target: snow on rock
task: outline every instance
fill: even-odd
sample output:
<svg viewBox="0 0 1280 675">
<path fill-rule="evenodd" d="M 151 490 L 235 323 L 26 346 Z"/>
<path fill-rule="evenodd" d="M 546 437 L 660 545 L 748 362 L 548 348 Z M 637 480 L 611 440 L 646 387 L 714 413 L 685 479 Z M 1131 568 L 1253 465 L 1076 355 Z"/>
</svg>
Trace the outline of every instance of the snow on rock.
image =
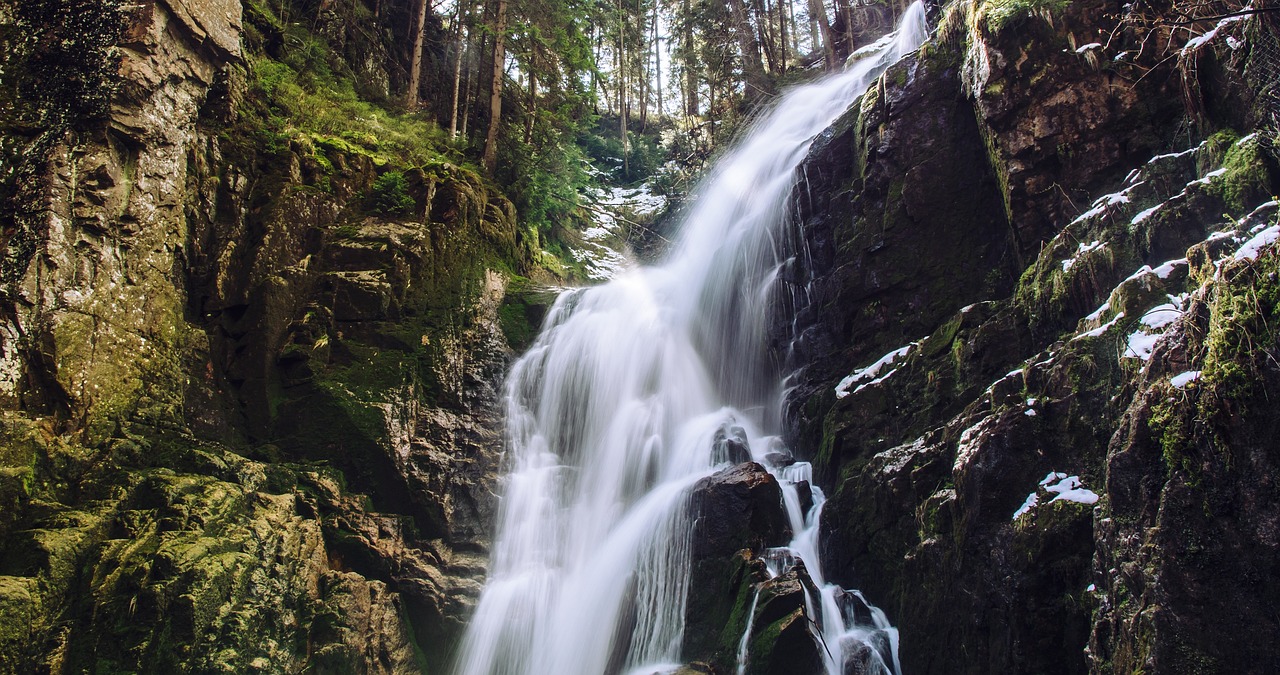
<svg viewBox="0 0 1280 675">
<path fill-rule="evenodd" d="M 1137 225 L 1144 221 L 1163 207 L 1163 202 L 1140 212 L 1133 217 L 1131 221 L 1131 225 Z"/>
<path fill-rule="evenodd" d="M 1088 322 L 1098 321 L 1111 307 L 1110 301 L 1105 302 L 1095 310 L 1083 319 Z"/>
<path fill-rule="evenodd" d="M 1220 168 L 1209 172 L 1200 178 L 1187 183 L 1186 187 L 1190 187 L 1196 185 L 1207 185 L 1211 184 L 1213 180 L 1226 174 L 1227 170 L 1226 168 Z"/>
<path fill-rule="evenodd" d="M 1182 311 L 1172 303 L 1166 303 L 1152 308 L 1141 317 L 1140 322 L 1142 325 L 1152 329 L 1163 329 L 1182 315 Z"/>
<path fill-rule="evenodd" d="M 1264 229 L 1244 244 L 1234 253 L 1233 258 L 1236 260 L 1256 260 L 1262 248 L 1275 242 L 1280 236 L 1280 225 L 1273 225 Z"/>
<path fill-rule="evenodd" d="M 1126 349 L 1123 358 L 1136 358 L 1147 362 L 1150 359 L 1156 345 L 1163 336 L 1159 333 L 1152 334 L 1139 330 L 1130 334 L 1127 339 Z"/>
<path fill-rule="evenodd" d="M 1037 492 L 1030 493 L 1023 504 L 1013 515 L 1012 520 L 1017 520 L 1022 516 L 1032 511 L 1040 502 L 1039 490 L 1056 495 L 1048 502 L 1067 501 L 1089 505 L 1097 503 L 1099 496 L 1094 492 L 1083 487 L 1083 483 L 1078 476 L 1064 473 L 1051 471 L 1039 482 Z"/>
<path fill-rule="evenodd" d="M 1134 358 L 1146 361 L 1150 359 L 1155 347 L 1163 336 L 1168 326 L 1182 316 L 1183 312 L 1178 303 L 1171 302 L 1162 304 L 1147 310 L 1141 318 L 1137 329 L 1127 337 L 1127 344 L 1122 358 Z"/>
<path fill-rule="evenodd" d="M 1126 282 L 1132 280 L 1151 274 L 1155 274 L 1158 278 L 1163 279 L 1169 278 L 1176 268 L 1189 265 L 1187 258 L 1181 258 L 1174 260 L 1168 261 L 1155 268 L 1153 268 L 1148 265 L 1144 265 L 1124 280 Z"/>
<path fill-rule="evenodd" d="M 898 360 L 906 357 L 920 342 L 914 342 L 888 353 L 869 366 L 857 370 L 840 381 L 835 390 L 837 398 L 843 398 L 868 386 L 878 384 L 886 380 L 898 371 L 894 368 L 880 376 L 881 371 L 892 365 Z M 849 387 L 855 384 L 859 384 L 851 393 Z"/>
<path fill-rule="evenodd" d="M 1038 504 L 1038 495 L 1034 492 L 1029 494 L 1023 504 L 1013 515 L 1013 520 L 1016 520 L 1023 515 L 1027 513 Z"/>
<path fill-rule="evenodd" d="M 1190 383 L 1198 381 L 1201 376 L 1201 371 L 1186 371 L 1177 375 L 1170 379 L 1170 384 L 1177 389 L 1183 389 Z"/>
<path fill-rule="evenodd" d="M 1105 213 L 1109 207 L 1130 203 L 1129 192 L 1144 184 L 1146 181 L 1139 181 L 1130 185 L 1120 192 L 1105 195 L 1095 200 L 1092 204 L 1092 208 L 1083 213 L 1070 223 L 1070 226 Z"/>
<path fill-rule="evenodd" d="M 1098 337 L 1104 334 L 1114 326 L 1118 321 L 1124 317 L 1124 312 L 1119 312 L 1116 316 L 1106 323 L 1092 330 L 1079 334 L 1072 338 L 1072 341 L 1081 339 Z"/>
<path fill-rule="evenodd" d="M 1079 244 L 1078 249 L 1072 257 L 1065 260 L 1061 263 L 1063 271 L 1067 271 L 1084 255 L 1092 251 L 1106 247 L 1099 239 L 1087 244 L 1083 243 Z"/>
<path fill-rule="evenodd" d="M 1084 487 L 1078 476 L 1067 476 L 1054 485 L 1044 485 L 1046 491 L 1057 494 L 1050 503 L 1062 500 L 1085 504 L 1095 504 L 1099 499 L 1099 495 Z"/>
<path fill-rule="evenodd" d="M 1151 164 L 1157 162 L 1168 159 L 1173 159 L 1180 158 L 1193 153 L 1197 151 L 1204 146 L 1206 142 L 1202 142 L 1193 148 L 1189 148 L 1179 152 L 1157 155 L 1148 160 L 1147 164 Z"/>
<path fill-rule="evenodd" d="M 1089 51 L 1094 49 L 1098 49 L 1102 47 L 1101 43 L 1094 42 L 1083 45 L 1079 47 L 1075 50 L 1077 54 L 1082 54 Z"/>
</svg>

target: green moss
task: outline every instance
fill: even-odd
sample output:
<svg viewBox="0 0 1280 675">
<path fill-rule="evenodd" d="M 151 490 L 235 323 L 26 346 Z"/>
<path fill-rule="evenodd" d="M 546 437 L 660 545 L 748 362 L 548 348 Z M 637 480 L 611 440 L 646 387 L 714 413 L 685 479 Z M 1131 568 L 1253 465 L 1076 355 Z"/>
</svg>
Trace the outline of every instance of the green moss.
<svg viewBox="0 0 1280 675">
<path fill-rule="evenodd" d="M 1247 139 L 1234 142 L 1227 151 L 1222 161 L 1222 168 L 1227 171 L 1218 179 L 1210 182 L 1210 190 L 1220 196 L 1233 214 L 1244 214 L 1269 195 L 1273 184 L 1266 153 L 1255 134 Z"/>
<path fill-rule="evenodd" d="M 1162 400 L 1152 407 L 1148 421 L 1148 425 L 1153 435 L 1158 439 L 1167 471 L 1171 472 L 1181 472 L 1193 487 L 1198 483 L 1199 471 L 1190 449 L 1193 419 L 1192 408 L 1178 397 L 1170 397 Z"/>
<path fill-rule="evenodd" d="M 380 164 L 390 163 L 400 166 L 412 166 L 440 160 L 449 145 L 446 136 L 432 120 L 412 114 L 397 114 L 377 104 L 361 99 L 350 76 L 332 72 L 327 65 L 330 59 L 327 44 L 301 29 L 291 29 L 286 44 L 290 45 L 280 61 L 261 54 L 248 57 L 250 91 L 259 106 L 249 108 L 250 117 L 244 121 L 255 129 L 272 130 L 287 137 L 310 137 L 320 147 L 369 156 Z"/>
<path fill-rule="evenodd" d="M 1233 399 L 1241 399 L 1250 396 L 1261 381 L 1259 374 L 1260 365 L 1267 357 L 1275 339 L 1280 311 L 1280 283 L 1274 273 L 1267 273 L 1253 264 L 1243 268 L 1237 267 L 1239 274 L 1228 284 L 1219 284 L 1211 305 L 1212 316 L 1205 340 L 1206 351 L 1202 379 L 1202 384 L 1212 387 L 1216 396 Z"/>
<path fill-rule="evenodd" d="M 1203 145 L 1196 153 L 1196 167 L 1198 175 L 1203 175 L 1222 165 L 1228 152 L 1236 143 L 1239 139 L 1239 135 L 1232 129 L 1224 129 L 1216 132 L 1206 139 Z"/>
<path fill-rule="evenodd" d="M 979 16 L 991 33 L 998 34 L 1009 28 L 1013 28 L 1034 16 L 1047 17 L 1063 11 L 1069 4 L 1071 0 L 986 0 L 979 11 Z"/>
</svg>

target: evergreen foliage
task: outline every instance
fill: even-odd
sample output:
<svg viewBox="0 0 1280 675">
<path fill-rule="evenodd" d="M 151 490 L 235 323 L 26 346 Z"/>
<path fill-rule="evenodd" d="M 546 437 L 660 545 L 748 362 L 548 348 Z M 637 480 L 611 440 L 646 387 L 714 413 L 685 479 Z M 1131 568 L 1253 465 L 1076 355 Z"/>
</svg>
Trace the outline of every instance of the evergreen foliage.
<svg viewBox="0 0 1280 675">
<path fill-rule="evenodd" d="M 386 215 L 409 215 L 415 207 L 415 201 L 408 193 L 408 185 L 403 173 L 396 171 L 389 171 L 376 178 L 373 182 L 369 197 L 370 207 L 375 212 Z"/>
</svg>

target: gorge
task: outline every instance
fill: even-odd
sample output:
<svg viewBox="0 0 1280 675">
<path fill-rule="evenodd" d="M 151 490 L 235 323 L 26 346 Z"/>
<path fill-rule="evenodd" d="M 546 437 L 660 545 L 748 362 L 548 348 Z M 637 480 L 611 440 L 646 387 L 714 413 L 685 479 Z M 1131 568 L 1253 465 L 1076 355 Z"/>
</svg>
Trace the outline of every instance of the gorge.
<svg viewBox="0 0 1280 675">
<path fill-rule="evenodd" d="M 1270 673 L 1279 669 L 1280 427 L 1272 402 L 1280 380 L 1280 95 L 1280 21 L 1271 4 L 1066 1 L 612 3 L 374 0 L 0 0 L 0 672 L 565 673 Z M 665 217 L 594 199 L 595 190 L 624 189 L 673 201 Z M 582 259 L 598 246 L 618 250 L 607 266 Z"/>
</svg>

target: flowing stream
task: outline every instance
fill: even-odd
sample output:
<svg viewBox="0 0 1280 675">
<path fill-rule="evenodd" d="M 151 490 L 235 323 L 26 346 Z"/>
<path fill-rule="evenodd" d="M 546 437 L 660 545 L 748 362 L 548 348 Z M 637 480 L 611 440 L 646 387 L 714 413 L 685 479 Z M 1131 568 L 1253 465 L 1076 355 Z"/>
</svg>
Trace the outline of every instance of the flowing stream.
<svg viewBox="0 0 1280 675">
<path fill-rule="evenodd" d="M 796 301 L 791 287 L 777 279 L 795 250 L 784 235 L 787 203 L 798 167 L 815 136 L 832 123 L 887 66 L 922 44 L 927 30 L 918 1 L 905 14 L 899 29 L 844 72 L 786 93 L 702 184 L 668 262 L 660 266 L 633 269 L 605 285 L 565 292 L 555 303 L 535 344 L 513 367 L 507 381 L 507 468 L 487 583 L 455 663 L 458 675 L 588 675 L 667 672 L 680 664 L 691 545 L 688 493 L 695 482 L 727 464 L 713 449 L 717 433 L 741 429 L 757 462 L 779 449 L 783 374 L 768 344 L 768 318 L 775 307 Z M 817 555 L 817 525 L 823 502 L 817 489 L 809 513 L 803 513 L 794 483 L 812 478 L 807 462 L 771 470 L 780 481 L 796 538 L 787 549 L 768 552 L 770 574 L 780 573 L 788 560 L 803 559 L 819 593 L 807 602 L 828 673 L 842 673 L 846 657 L 856 654 L 872 672 L 898 672 L 896 634 L 882 614 L 852 593 L 825 583 Z M 749 661 L 744 640 L 738 657 Z"/>
</svg>

